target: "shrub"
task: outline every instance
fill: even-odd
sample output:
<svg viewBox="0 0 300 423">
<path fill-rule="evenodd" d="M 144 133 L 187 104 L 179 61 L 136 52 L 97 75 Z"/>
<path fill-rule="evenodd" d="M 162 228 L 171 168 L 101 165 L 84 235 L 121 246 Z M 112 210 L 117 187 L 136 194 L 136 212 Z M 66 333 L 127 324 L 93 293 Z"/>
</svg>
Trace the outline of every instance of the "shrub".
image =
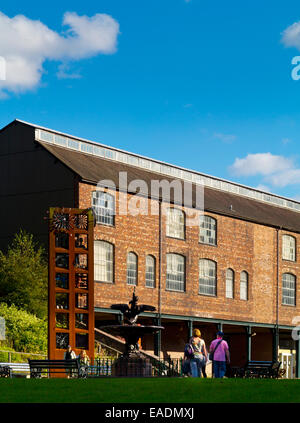
<svg viewBox="0 0 300 423">
<path fill-rule="evenodd" d="M 47 352 L 47 322 L 23 310 L 19 309 L 14 305 L 9 306 L 4 303 L 0 303 L 0 316 L 4 318 L 6 326 L 6 336 L 8 344 L 12 346 L 15 351 L 30 352 L 32 353 L 37 352 Z"/>
</svg>

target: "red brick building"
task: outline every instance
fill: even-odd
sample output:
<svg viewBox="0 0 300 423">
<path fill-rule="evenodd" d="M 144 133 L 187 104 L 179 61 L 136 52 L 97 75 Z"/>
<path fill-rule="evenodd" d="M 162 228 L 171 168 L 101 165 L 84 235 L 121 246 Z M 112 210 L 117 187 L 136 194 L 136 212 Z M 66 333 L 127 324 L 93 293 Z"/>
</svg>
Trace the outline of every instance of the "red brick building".
<svg viewBox="0 0 300 423">
<path fill-rule="evenodd" d="M 0 131 L 0 184 L 2 232 L 0 236 L 0 248 L 4 248 L 20 227 L 32 232 L 41 242 L 47 243 L 47 226 L 43 219 L 49 207 L 94 207 L 97 223 L 95 227 L 95 326 L 99 327 L 118 316 L 109 306 L 113 303 L 127 303 L 135 286 L 140 302 L 156 306 L 156 313 L 143 313 L 139 320 L 149 323 L 160 323 L 166 328 L 160 335 L 143 339 L 143 348 L 158 354 L 174 357 L 182 355 L 183 348 L 194 327 L 200 328 L 205 341 L 209 344 L 218 328 L 222 328 L 230 345 L 233 365 L 243 364 L 247 359 L 270 360 L 278 356 L 278 350 L 296 351 L 296 374 L 300 375 L 299 360 L 299 341 L 294 342 L 291 332 L 295 325 L 292 320 L 300 314 L 299 296 L 300 292 L 300 203 L 288 199 L 130 153 L 16 120 Z M 172 191 L 168 200 L 161 189 L 156 196 L 150 198 L 152 184 L 163 181 L 180 183 L 183 193 L 193 198 L 190 207 L 183 207 Z M 200 207 L 191 210 L 197 214 L 197 225 L 186 224 L 192 207 L 196 207 L 197 187 L 204 186 L 204 212 Z M 124 213 L 125 202 L 136 205 L 141 214 Z M 120 172 L 126 172 L 126 189 L 120 181 Z M 137 193 L 136 180 L 143 181 Z"/>
</svg>

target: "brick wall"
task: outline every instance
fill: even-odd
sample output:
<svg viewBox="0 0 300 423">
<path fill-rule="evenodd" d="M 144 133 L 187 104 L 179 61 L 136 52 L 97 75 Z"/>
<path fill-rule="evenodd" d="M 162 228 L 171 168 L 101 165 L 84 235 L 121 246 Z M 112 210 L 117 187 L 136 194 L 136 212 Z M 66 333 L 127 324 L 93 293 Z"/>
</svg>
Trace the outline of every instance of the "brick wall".
<svg viewBox="0 0 300 423">
<path fill-rule="evenodd" d="M 277 238 L 276 229 L 258 224 L 211 213 L 206 213 L 217 220 L 217 246 L 199 244 L 199 226 L 186 227 L 185 240 L 171 238 L 166 236 L 165 217 L 162 218 L 162 269 L 161 312 L 168 314 L 274 324 L 276 320 L 277 286 Z M 159 304 L 158 276 L 159 272 L 159 217 L 151 215 L 115 215 L 115 226 L 97 225 L 95 229 L 95 239 L 108 241 L 114 245 L 115 259 L 114 284 L 96 283 L 95 290 L 95 307 L 109 308 L 112 303 L 127 303 L 132 294 L 133 287 L 126 284 L 126 258 L 128 252 L 133 251 L 138 255 L 138 283 L 136 292 L 142 303 L 151 304 L 158 308 Z M 166 272 L 166 255 L 170 252 L 182 254 L 186 259 L 186 292 L 174 292 L 165 290 Z M 200 257 L 214 260 L 217 264 L 217 295 L 213 297 L 198 295 L 198 282 L 199 274 L 198 265 Z M 299 304 L 295 307 L 281 305 L 281 274 L 286 271 L 300 276 L 298 263 L 281 260 L 281 241 L 279 247 L 279 324 L 291 325 L 293 316 L 300 315 Z M 156 289 L 145 288 L 145 262 L 147 253 L 156 257 Z M 79 207 L 85 208 L 91 206 L 92 191 L 96 190 L 95 186 L 79 182 L 78 195 Z M 225 277 L 227 268 L 231 268 L 235 273 L 234 299 L 225 298 Z M 241 271 L 247 271 L 249 278 L 248 301 L 240 300 L 240 275 Z M 116 196 L 116 205 L 127 197 L 128 202 L 135 201 L 136 197 L 123 193 L 106 190 Z M 292 234 L 297 239 L 297 257 L 300 257 L 300 235 Z M 154 204 L 148 199 L 140 199 L 146 208 Z M 169 205 L 163 204 L 162 211 Z M 299 287 L 297 283 L 297 297 L 299 294 Z M 280 231 L 279 240 L 282 233 L 288 233 Z"/>
</svg>

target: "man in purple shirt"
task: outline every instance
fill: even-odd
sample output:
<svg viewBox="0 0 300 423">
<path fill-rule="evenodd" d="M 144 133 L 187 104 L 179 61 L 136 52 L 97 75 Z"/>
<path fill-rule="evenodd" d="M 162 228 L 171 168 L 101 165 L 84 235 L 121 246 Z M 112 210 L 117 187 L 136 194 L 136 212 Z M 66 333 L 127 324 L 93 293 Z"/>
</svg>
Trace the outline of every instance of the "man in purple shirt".
<svg viewBox="0 0 300 423">
<path fill-rule="evenodd" d="M 217 378 L 223 378 L 226 372 L 226 360 L 229 364 L 230 360 L 229 350 L 227 342 L 223 340 L 224 333 L 220 331 L 217 334 L 217 338 L 211 342 L 209 351 L 210 353 L 214 352 L 213 359 L 213 369 L 214 377 Z"/>
</svg>

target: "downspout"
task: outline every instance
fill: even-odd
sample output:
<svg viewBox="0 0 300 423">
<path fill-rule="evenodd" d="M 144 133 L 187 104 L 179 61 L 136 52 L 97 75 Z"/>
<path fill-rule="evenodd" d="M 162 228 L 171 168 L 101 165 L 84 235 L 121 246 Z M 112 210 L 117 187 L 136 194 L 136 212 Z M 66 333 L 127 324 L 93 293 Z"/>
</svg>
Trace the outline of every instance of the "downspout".
<svg viewBox="0 0 300 423">
<path fill-rule="evenodd" d="M 279 252 L 279 232 L 282 228 L 280 227 L 276 229 L 277 235 L 277 252 L 276 273 L 276 314 L 275 335 L 274 355 L 273 359 L 277 361 L 278 357 L 279 336 L 279 259 L 280 261 Z"/>
<path fill-rule="evenodd" d="M 158 324 L 161 325 L 161 296 L 162 276 L 162 199 L 159 198 L 159 272 L 158 301 Z M 160 358 L 161 352 L 161 332 L 160 330 L 158 337 L 158 355 Z"/>
</svg>

